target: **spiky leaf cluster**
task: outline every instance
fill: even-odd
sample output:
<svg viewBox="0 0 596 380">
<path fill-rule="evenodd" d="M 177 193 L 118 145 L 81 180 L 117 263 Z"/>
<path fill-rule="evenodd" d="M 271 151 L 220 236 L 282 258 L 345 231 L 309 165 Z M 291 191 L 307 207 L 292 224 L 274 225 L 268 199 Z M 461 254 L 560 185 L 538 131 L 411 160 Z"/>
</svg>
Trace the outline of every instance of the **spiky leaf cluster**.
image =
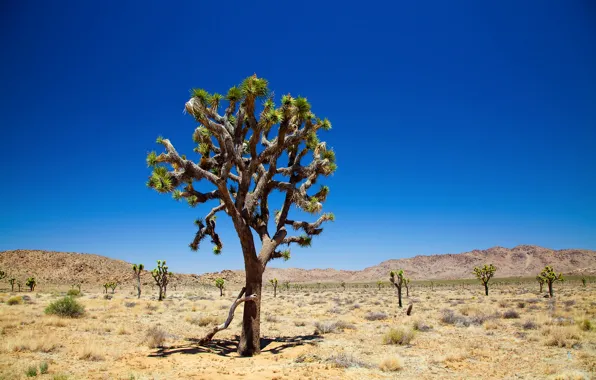
<svg viewBox="0 0 596 380">
<path fill-rule="evenodd" d="M 484 266 L 480 267 L 475 267 L 473 271 L 473 272 L 476 276 L 485 286 L 494 275 L 496 268 L 493 264 L 485 264 Z"/>
<path fill-rule="evenodd" d="M 564 278 L 562 273 L 556 273 L 553 268 L 552 266 L 546 266 L 541 272 L 538 277 L 542 278 L 545 283 L 550 284 L 551 284 L 557 281 L 564 281 Z"/>
<path fill-rule="evenodd" d="M 263 264 L 274 258 L 289 259 L 289 251 L 280 252 L 275 249 L 282 244 L 297 244 L 305 248 L 312 244 L 312 237 L 321 233 L 321 223 L 334 220 L 333 214 L 324 214 L 314 222 L 291 221 L 288 216 L 292 205 L 309 214 L 320 214 L 330 190 L 324 185 L 314 194 L 309 192 L 319 178 L 331 175 L 337 169 L 335 152 L 320 140 L 319 132 L 331 130 L 330 120 L 318 118 L 312 111 L 311 105 L 305 97 L 293 97 L 288 94 L 281 97 L 281 104 L 277 106 L 267 80 L 253 75 L 228 90 L 225 96 L 198 88 L 191 91 L 191 97 L 184 108 L 198 124 L 192 135 L 198 157 L 194 161 L 179 154 L 168 139 L 160 137 L 156 141 L 166 150 L 162 153 L 150 152 L 147 157 L 147 165 L 153 169 L 146 185 L 160 193 L 171 193 L 175 200 L 185 199 L 191 208 L 216 198 L 219 202 L 204 219 L 197 223 L 198 230 L 189 248 L 196 251 L 204 237 L 210 236 L 215 254 L 221 254 L 223 245 L 216 231 L 214 215 L 223 211 L 232 218 L 235 228 L 245 234 L 247 229 L 252 229 L 263 243 L 259 258 Z M 268 198 L 274 190 L 285 194 L 285 199 L 275 217 L 275 230 L 271 232 Z M 198 182 L 209 182 L 216 188 L 212 191 L 204 193 L 196 190 L 193 185 Z M 304 231 L 303 235 L 287 236 L 286 225 Z"/>
</svg>

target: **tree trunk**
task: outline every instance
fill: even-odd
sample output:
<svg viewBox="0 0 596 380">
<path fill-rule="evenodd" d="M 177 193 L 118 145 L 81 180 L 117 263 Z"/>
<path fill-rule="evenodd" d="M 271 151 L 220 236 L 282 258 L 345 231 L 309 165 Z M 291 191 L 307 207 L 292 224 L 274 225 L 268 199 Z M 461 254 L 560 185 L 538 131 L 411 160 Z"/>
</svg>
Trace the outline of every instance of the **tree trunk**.
<svg viewBox="0 0 596 380">
<path fill-rule="evenodd" d="M 246 288 L 246 294 L 250 295 L 254 294 L 258 297 L 252 302 L 245 302 L 244 307 L 241 336 L 238 348 L 238 353 L 242 356 L 251 356 L 260 354 L 260 312 L 262 288 L 262 280 L 264 269 L 258 259 L 249 259 L 250 256 L 245 254 Z"/>
<path fill-rule="evenodd" d="M 402 308 L 402 291 L 401 287 L 398 287 L 398 304 L 399 308 Z"/>
<path fill-rule="evenodd" d="M 276 298 L 276 292 L 277 286 L 274 285 L 274 298 Z"/>
<path fill-rule="evenodd" d="M 140 275 L 140 271 L 139 269 L 139 274 L 137 276 L 137 285 L 138 299 L 140 299 L 141 295 L 141 286 Z"/>
<path fill-rule="evenodd" d="M 549 294 L 551 298 L 554 296 L 553 291 L 553 284 L 552 282 L 548 282 Z"/>
<path fill-rule="evenodd" d="M 488 284 L 489 283 L 485 283 L 484 285 L 485 289 L 485 295 L 487 296 L 489 295 Z"/>
<path fill-rule="evenodd" d="M 223 288 L 219 288 L 220 290 L 220 297 L 224 296 L 223 295 Z"/>
<path fill-rule="evenodd" d="M 406 286 L 406 295 L 409 299 L 409 288 L 410 287 Z"/>
<path fill-rule="evenodd" d="M 540 290 L 539 291 L 541 294 L 543 291 L 543 283 L 539 283 Z"/>
</svg>

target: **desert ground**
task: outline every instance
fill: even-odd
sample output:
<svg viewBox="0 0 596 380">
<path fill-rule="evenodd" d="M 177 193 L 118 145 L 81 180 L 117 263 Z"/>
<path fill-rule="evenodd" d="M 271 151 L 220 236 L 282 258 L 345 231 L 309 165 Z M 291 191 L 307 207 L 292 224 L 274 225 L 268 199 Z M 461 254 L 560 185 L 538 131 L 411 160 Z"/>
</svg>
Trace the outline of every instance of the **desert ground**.
<svg viewBox="0 0 596 380">
<path fill-rule="evenodd" d="M 219 332 L 210 344 L 200 347 L 193 340 L 202 336 L 215 324 L 223 321 L 239 289 L 231 288 L 220 298 L 218 289 L 209 286 L 169 289 L 166 301 L 155 300 L 156 291 L 147 286 L 141 299 L 137 299 L 132 287 L 117 288 L 111 299 L 104 299 L 103 288 L 82 288 L 82 296 L 76 298 L 86 309 L 81 318 L 62 318 L 43 313 L 48 304 L 65 296 L 67 288 L 44 289 L 38 292 L 0 292 L 0 379 L 25 379 L 35 370 L 39 379 L 438 379 L 590 379 L 596 376 L 596 285 L 592 278 L 584 288 L 579 280 L 555 284 L 555 299 L 545 298 L 538 291 L 538 284 L 529 280 L 497 283 L 488 296 L 484 296 L 482 285 L 471 281 L 430 283 L 413 283 L 403 309 L 398 309 L 396 293 L 387 283 L 380 290 L 373 284 L 317 284 L 279 289 L 275 299 L 270 285 L 265 287 L 262 305 L 262 354 L 252 358 L 241 358 L 235 352 L 242 312 L 240 306 L 229 329 Z M 24 297 L 23 303 L 9 301 L 10 297 Z M 414 306 L 410 317 L 405 314 L 409 304 Z"/>
</svg>

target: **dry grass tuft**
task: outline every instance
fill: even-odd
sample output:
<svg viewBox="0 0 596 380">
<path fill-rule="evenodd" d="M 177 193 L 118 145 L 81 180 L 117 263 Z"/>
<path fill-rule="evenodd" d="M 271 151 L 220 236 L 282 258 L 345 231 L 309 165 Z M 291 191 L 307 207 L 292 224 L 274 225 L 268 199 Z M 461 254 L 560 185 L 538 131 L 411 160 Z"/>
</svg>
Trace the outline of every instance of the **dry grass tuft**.
<svg viewBox="0 0 596 380">
<path fill-rule="evenodd" d="M 410 344 L 415 336 L 415 331 L 412 329 L 408 329 L 401 327 L 397 328 L 393 328 L 388 331 L 383 337 L 383 344 L 404 345 Z"/>
<path fill-rule="evenodd" d="M 379 365 L 379 369 L 385 372 L 395 372 L 401 370 L 403 367 L 403 360 L 399 357 L 392 357 L 388 358 L 385 358 Z"/>
</svg>

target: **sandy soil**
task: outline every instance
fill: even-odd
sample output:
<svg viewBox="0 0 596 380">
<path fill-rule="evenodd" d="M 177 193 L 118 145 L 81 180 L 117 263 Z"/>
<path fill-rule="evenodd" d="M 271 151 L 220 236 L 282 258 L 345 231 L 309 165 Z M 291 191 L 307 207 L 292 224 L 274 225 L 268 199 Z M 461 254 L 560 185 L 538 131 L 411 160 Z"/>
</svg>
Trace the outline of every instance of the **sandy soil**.
<svg viewBox="0 0 596 380">
<path fill-rule="evenodd" d="M 48 373 L 36 375 L 42 379 L 422 379 L 510 379 L 589 379 L 596 377 L 596 288 L 593 283 L 584 288 L 578 283 L 559 286 L 554 301 L 538 295 L 533 282 L 497 286 L 486 298 L 481 286 L 412 287 L 410 297 L 404 299 L 404 306 L 413 303 L 413 315 L 405 316 L 405 308 L 398 310 L 395 292 L 390 288 L 335 288 L 280 291 L 275 299 L 270 289 L 266 288 L 262 308 L 263 353 L 255 358 L 240 358 L 235 352 L 242 309 L 238 311 L 229 329 L 218 334 L 212 343 L 204 347 L 194 344 L 193 339 L 202 336 L 213 324 L 222 322 L 238 289 L 229 289 L 221 299 L 217 289 L 187 288 L 169 292 L 167 301 L 157 302 L 150 288 L 145 289 L 146 295 L 137 301 L 131 289 L 118 289 L 111 300 L 104 299 L 101 289 L 83 289 L 84 295 L 78 299 L 86 308 L 86 316 L 76 319 L 54 317 L 43 313 L 47 305 L 63 296 L 62 292 L 40 293 L 0 293 L 0 379 L 26 379 L 26 369 L 48 363 Z M 384 338 L 394 327 L 413 338 L 400 344 L 385 344 Z M 151 348 L 148 333 L 153 328 L 166 334 L 162 348 Z M 22 304 L 8 305 L 7 300 L 14 295 L 32 297 Z M 334 331 L 315 334 L 317 326 Z"/>
</svg>

